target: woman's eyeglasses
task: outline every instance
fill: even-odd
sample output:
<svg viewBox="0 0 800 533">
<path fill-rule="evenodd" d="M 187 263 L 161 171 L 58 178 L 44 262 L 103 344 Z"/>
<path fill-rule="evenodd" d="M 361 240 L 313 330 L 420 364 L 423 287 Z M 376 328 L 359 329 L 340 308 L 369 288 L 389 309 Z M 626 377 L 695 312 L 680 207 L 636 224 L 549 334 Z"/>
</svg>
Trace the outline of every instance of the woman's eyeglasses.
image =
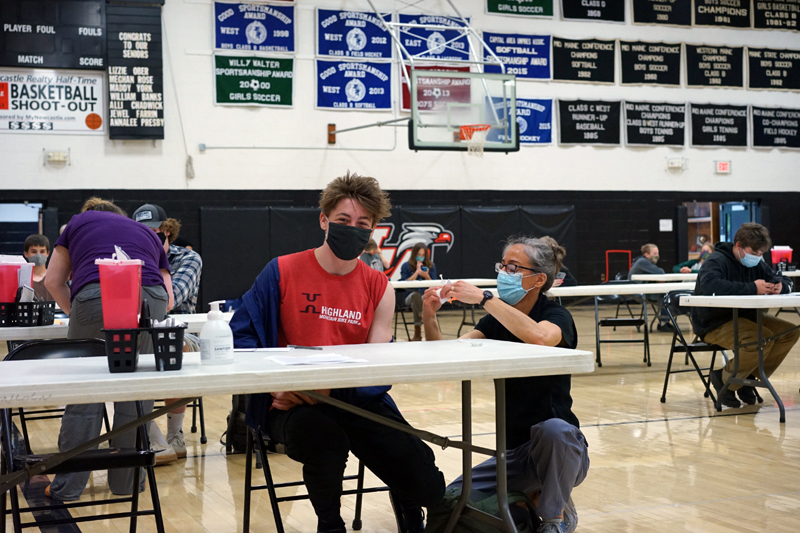
<svg viewBox="0 0 800 533">
<path fill-rule="evenodd" d="M 521 266 L 513 264 L 505 264 L 501 262 L 497 262 L 495 265 L 495 271 L 499 272 L 504 269 L 507 273 L 512 275 L 516 273 L 518 269 L 522 269 L 530 271 L 535 273 L 539 273 L 535 269 Z"/>
</svg>

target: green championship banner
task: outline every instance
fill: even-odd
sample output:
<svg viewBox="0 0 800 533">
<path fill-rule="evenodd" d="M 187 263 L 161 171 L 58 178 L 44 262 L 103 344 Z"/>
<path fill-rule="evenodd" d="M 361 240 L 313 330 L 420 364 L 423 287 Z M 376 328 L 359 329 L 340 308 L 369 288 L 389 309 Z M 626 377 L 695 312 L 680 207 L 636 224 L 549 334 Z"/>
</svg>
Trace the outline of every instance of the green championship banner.
<svg viewBox="0 0 800 533">
<path fill-rule="evenodd" d="M 256 105 L 286 107 L 293 107 L 293 58 L 272 58 L 248 56 L 233 56 L 215 55 L 215 103 L 219 105 Z"/>
<path fill-rule="evenodd" d="M 529 16 L 538 16 L 553 17 L 553 0 L 486 0 L 486 13 L 491 14 Z"/>
</svg>

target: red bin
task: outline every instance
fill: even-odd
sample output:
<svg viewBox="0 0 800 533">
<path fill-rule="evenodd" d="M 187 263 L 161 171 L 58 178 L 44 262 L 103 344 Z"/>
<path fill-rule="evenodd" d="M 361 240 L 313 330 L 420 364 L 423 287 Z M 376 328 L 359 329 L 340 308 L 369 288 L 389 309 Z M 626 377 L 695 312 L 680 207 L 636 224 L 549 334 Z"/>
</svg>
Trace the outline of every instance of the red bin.
<svg viewBox="0 0 800 533">
<path fill-rule="evenodd" d="M 786 262 L 791 263 L 792 261 L 792 249 L 788 248 L 781 249 L 777 249 L 773 248 L 771 252 L 772 265 L 776 265 L 784 259 L 786 259 Z"/>
<path fill-rule="evenodd" d="M 14 302 L 19 287 L 18 274 L 21 264 L 0 264 L 0 302 Z"/>
<path fill-rule="evenodd" d="M 96 259 L 99 270 L 103 316 L 104 329 L 133 329 L 138 327 L 142 288 L 141 275 L 143 261 L 136 260 Z"/>
</svg>

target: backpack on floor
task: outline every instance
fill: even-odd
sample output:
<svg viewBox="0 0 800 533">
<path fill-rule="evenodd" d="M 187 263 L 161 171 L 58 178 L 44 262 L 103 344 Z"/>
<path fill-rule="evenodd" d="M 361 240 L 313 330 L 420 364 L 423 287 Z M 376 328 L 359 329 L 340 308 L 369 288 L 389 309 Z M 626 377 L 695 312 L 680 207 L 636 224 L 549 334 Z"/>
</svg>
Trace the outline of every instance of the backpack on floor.
<svg viewBox="0 0 800 533">
<path fill-rule="evenodd" d="M 523 533 L 534 533 L 537 529 L 540 522 L 533 503 L 521 492 L 509 492 L 508 497 L 509 507 L 518 532 Z M 450 487 L 445 493 L 443 502 L 434 508 L 428 510 L 426 533 L 440 533 L 444 530 L 461 494 L 461 487 Z M 485 493 L 472 489 L 467 506 L 499 518 L 499 505 L 497 495 Z M 498 529 L 472 517 L 462 515 L 452 533 L 498 533 Z"/>
</svg>

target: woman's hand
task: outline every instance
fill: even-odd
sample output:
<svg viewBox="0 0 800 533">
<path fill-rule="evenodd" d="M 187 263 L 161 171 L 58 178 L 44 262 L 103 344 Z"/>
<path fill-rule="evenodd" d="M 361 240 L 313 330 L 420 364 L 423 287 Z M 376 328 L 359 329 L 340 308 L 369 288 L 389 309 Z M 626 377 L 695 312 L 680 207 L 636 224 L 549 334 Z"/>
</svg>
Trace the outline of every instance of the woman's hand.
<svg viewBox="0 0 800 533">
<path fill-rule="evenodd" d="M 466 304 L 478 304 L 484 299 L 483 290 L 475 286 L 463 281 L 457 281 L 450 285 L 446 285 L 441 292 L 441 297 L 454 298 Z"/>
</svg>

